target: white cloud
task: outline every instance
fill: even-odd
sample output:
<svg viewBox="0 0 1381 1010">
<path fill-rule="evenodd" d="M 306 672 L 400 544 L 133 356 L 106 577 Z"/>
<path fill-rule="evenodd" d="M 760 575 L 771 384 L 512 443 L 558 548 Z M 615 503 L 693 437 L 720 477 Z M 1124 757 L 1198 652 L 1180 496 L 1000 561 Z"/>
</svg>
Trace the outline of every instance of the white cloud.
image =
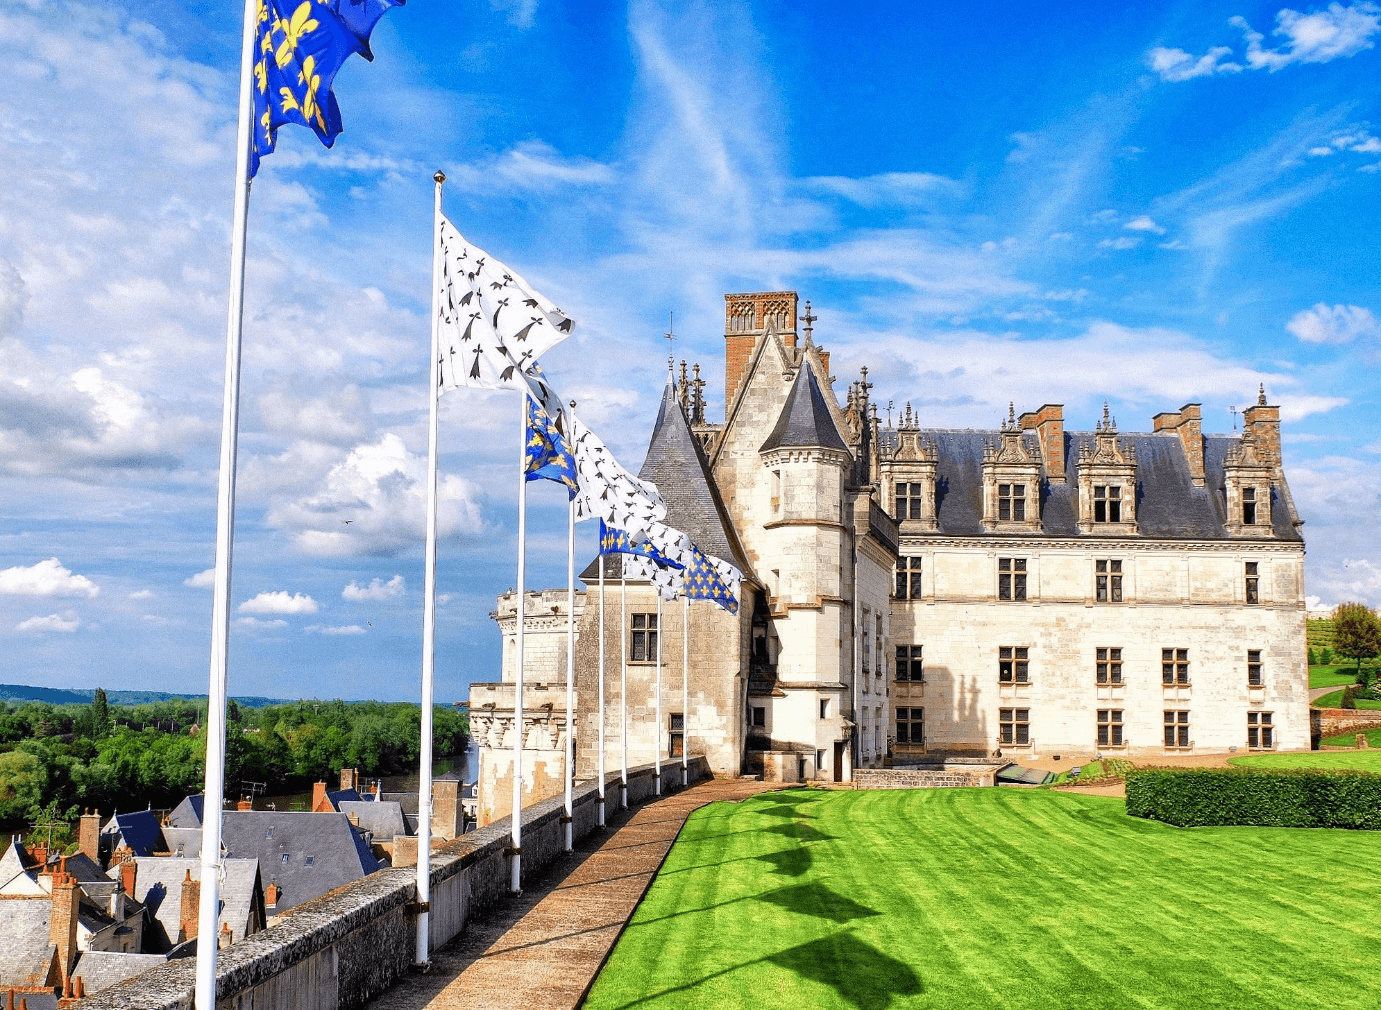
<svg viewBox="0 0 1381 1010">
<path fill-rule="evenodd" d="M 1149 232 L 1159 235 L 1165 234 L 1166 229 L 1160 226 L 1148 215 L 1142 215 L 1132 219 L 1124 225 L 1125 229 L 1134 231 Z"/>
<path fill-rule="evenodd" d="M 531 140 L 520 143 L 503 153 L 478 162 L 453 166 L 447 169 L 448 186 L 478 194 L 549 192 L 562 189 L 607 186 L 619 180 L 617 167 L 585 157 L 568 158 L 543 141 Z"/>
<path fill-rule="evenodd" d="M 390 599 L 402 595 L 405 590 L 405 580 L 401 574 L 397 574 L 386 583 L 376 577 L 366 586 L 361 587 L 354 580 L 342 590 L 342 599 L 355 601 L 378 600 Z"/>
<path fill-rule="evenodd" d="M 1295 63 L 1325 63 L 1337 58 L 1350 57 L 1374 46 L 1372 38 L 1381 27 L 1381 7 L 1364 0 L 1347 7 L 1334 1 L 1327 8 L 1306 14 L 1287 8 L 1280 10 L 1276 16 L 1277 25 L 1272 34 L 1284 40 L 1284 45 L 1276 49 L 1266 49 L 1261 44 L 1265 36 L 1253 30 L 1244 17 L 1230 18 L 1229 23 L 1241 29 L 1247 44 L 1246 62 L 1253 69 L 1266 69 L 1273 72 Z"/>
<path fill-rule="evenodd" d="M 216 570 L 213 566 L 186 579 L 183 584 L 190 587 L 199 588 L 213 588 L 215 583 L 215 574 Z"/>
<path fill-rule="evenodd" d="M 495 11 L 506 13 L 508 22 L 524 32 L 529 29 L 535 24 L 535 17 L 540 0 L 490 0 L 490 7 Z"/>
<path fill-rule="evenodd" d="M 270 526 L 292 531 L 298 547 L 309 553 L 330 556 L 352 554 L 390 556 L 421 545 L 425 532 L 425 501 L 426 459 L 408 451 L 399 435 L 387 432 L 376 443 L 357 445 L 325 475 L 318 490 L 272 506 L 266 519 Z M 480 532 L 482 526 L 475 488 L 469 481 L 449 473 L 438 481 L 438 522 L 443 540 Z"/>
<path fill-rule="evenodd" d="M 310 625 L 304 628 L 304 633 L 312 633 L 333 636 L 349 636 L 366 634 L 365 629 L 357 625 L 337 626 Z"/>
<path fill-rule="evenodd" d="M 299 614 L 316 613 L 319 608 L 315 600 L 308 595 L 300 593 L 290 595 L 287 591 L 263 591 L 256 596 L 241 603 L 238 608 L 240 613 L 261 614 Z"/>
<path fill-rule="evenodd" d="M 281 619 L 263 620 L 253 617 L 244 617 L 237 619 L 236 623 L 241 626 L 252 628 L 267 629 L 273 629 L 282 628 L 287 626 L 287 622 Z"/>
<path fill-rule="evenodd" d="M 1140 237 L 1124 236 L 1110 239 L 1104 239 L 1097 243 L 1097 248 L 1104 249 L 1125 250 L 1134 248 L 1140 245 L 1142 240 Z"/>
<path fill-rule="evenodd" d="M 35 596 L 82 596 L 93 598 L 99 594 L 100 588 L 85 576 L 75 575 L 55 557 L 27 567 L 16 567 L 0 570 L 0 594 Z"/>
<path fill-rule="evenodd" d="M 1331 307 L 1321 301 L 1309 309 L 1300 311 L 1286 325 L 1286 329 L 1300 340 L 1310 343 L 1327 344 L 1346 344 L 1358 339 L 1381 339 L 1381 323 L 1369 309 L 1359 306 L 1338 304 Z"/>
<path fill-rule="evenodd" d="M 1211 48 L 1204 56 L 1196 58 L 1189 53 L 1177 48 L 1155 47 L 1147 53 L 1147 64 L 1163 81 L 1176 82 L 1223 73 L 1236 73 L 1245 69 L 1238 63 L 1222 62 L 1232 55 L 1232 50 L 1224 46 Z"/>
<path fill-rule="evenodd" d="M 69 610 L 60 615 L 56 613 L 45 616 L 34 616 L 22 622 L 15 627 L 17 631 L 38 633 L 51 631 L 56 632 L 69 633 L 74 632 L 81 624 L 80 617 L 73 611 Z"/>
<path fill-rule="evenodd" d="M 895 172 L 857 178 L 830 176 L 811 177 L 800 180 L 799 187 L 806 192 L 836 196 L 865 208 L 892 207 L 910 207 L 932 203 L 937 196 L 952 196 L 962 193 L 963 186 L 954 180 L 936 174 L 915 172 Z"/>
<path fill-rule="evenodd" d="M 132 600 L 142 600 L 151 598 L 154 594 L 152 590 L 144 589 L 128 593 L 128 598 Z"/>
</svg>

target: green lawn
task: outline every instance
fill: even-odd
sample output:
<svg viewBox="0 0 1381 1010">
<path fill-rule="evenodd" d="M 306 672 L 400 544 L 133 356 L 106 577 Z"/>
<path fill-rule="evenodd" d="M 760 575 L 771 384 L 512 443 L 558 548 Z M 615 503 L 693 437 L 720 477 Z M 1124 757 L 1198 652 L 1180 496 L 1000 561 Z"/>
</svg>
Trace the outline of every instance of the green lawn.
<svg viewBox="0 0 1381 1010">
<path fill-rule="evenodd" d="M 1338 866 L 1372 866 L 1381 837 L 1367 832 L 1249 828 L 1178 829 L 1126 816 L 1122 800 L 1038 790 L 990 788 L 843 792 L 790 790 L 695 812 L 587 997 L 590 1009 L 687 1007 L 883 1010 L 890 1007 L 1040 1010 L 1371 1008 L 1381 1005 L 1381 981 L 1372 955 L 1381 936 L 1381 877 L 1360 872 L 1338 889 Z"/>
<path fill-rule="evenodd" d="M 1331 708 L 1336 709 L 1340 706 L 1343 692 L 1339 690 L 1321 697 L 1310 703 L 1314 708 Z M 1356 699 L 1356 706 L 1358 710 L 1381 710 L 1381 701 L 1361 699 Z"/>
<path fill-rule="evenodd" d="M 1325 738 L 1321 741 L 1321 746 L 1355 748 L 1357 732 L 1352 732 Z M 1369 748 L 1381 748 L 1381 729 L 1372 729 L 1364 732 Z"/>
<path fill-rule="evenodd" d="M 1325 687 L 1344 686 L 1354 683 L 1356 678 L 1356 668 L 1354 664 L 1325 666 L 1321 665 L 1309 666 L 1309 688 L 1313 689 Z"/>
<path fill-rule="evenodd" d="M 1381 773 L 1381 750 L 1353 750 L 1349 751 L 1323 751 L 1299 753 L 1259 754 L 1230 758 L 1228 764 L 1258 768 L 1286 768 L 1345 769 Z"/>
</svg>

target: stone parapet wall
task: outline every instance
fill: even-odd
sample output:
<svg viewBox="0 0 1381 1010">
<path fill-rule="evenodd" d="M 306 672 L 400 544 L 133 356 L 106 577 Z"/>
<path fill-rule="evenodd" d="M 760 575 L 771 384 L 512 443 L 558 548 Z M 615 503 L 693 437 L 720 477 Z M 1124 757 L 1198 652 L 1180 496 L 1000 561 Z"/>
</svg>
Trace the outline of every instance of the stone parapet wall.
<svg viewBox="0 0 1381 1010">
<path fill-rule="evenodd" d="M 1381 711 L 1371 710 L 1318 709 L 1321 735 L 1327 737 L 1347 733 L 1362 732 L 1381 727 Z"/>
<path fill-rule="evenodd" d="M 995 776 L 1001 765 L 984 766 L 928 768 L 855 769 L 852 786 L 856 789 L 902 789 L 976 787 L 991 787 L 995 785 Z"/>
<path fill-rule="evenodd" d="M 416 916 L 408 907 L 416 899 L 416 870 L 388 867 L 295 908 L 270 927 L 220 952 L 217 967 L 217 1010 L 344 1010 L 361 1006 L 384 991 L 412 965 L 416 941 Z M 510 824 L 507 818 L 432 849 L 429 942 L 433 951 L 452 940 L 477 915 L 500 904 L 508 897 Z M 82 1001 L 83 1010 L 193 1010 L 196 959 L 188 958 L 163 965 Z M 523 810 L 522 878 L 525 883 L 546 872 L 563 854 L 563 799 L 558 797 Z M 596 830 L 598 787 L 592 780 L 576 788 L 573 805 L 573 833 L 578 840 Z M 628 792 L 630 806 L 654 797 L 656 789 L 652 765 L 629 770 Z M 680 763 L 663 766 L 663 792 L 681 789 Z M 617 809 L 620 779 L 617 771 L 606 778 L 608 810 Z M 692 757 L 688 769 L 691 784 L 710 776 L 703 757 Z"/>
</svg>

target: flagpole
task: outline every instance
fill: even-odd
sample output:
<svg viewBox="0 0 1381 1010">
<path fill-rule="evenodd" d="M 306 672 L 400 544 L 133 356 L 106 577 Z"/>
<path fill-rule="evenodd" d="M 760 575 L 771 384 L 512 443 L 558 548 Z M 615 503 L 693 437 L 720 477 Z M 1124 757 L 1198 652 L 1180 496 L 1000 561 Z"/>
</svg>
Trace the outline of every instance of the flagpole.
<svg viewBox="0 0 1381 1010">
<path fill-rule="evenodd" d="M 249 163 L 252 115 L 252 74 L 258 0 L 245 0 L 238 119 L 235 188 L 223 400 L 223 415 L 217 507 L 215 578 L 209 669 L 206 762 L 201 854 L 201 885 L 198 914 L 198 935 L 214 939 L 197 950 L 194 1005 L 201 1010 L 215 1010 L 219 893 L 225 777 L 227 675 L 230 617 L 234 514 L 247 220 L 250 190 Z"/>
<path fill-rule="evenodd" d="M 598 781 L 597 826 L 605 827 L 605 799 L 606 795 L 605 742 L 606 731 L 605 722 L 605 556 L 601 542 L 601 551 L 597 556 L 599 587 L 599 649 L 598 672 L 598 704 L 599 718 L 598 741 L 599 746 L 598 761 Z"/>
<path fill-rule="evenodd" d="M 626 585 L 626 561 L 621 553 L 619 557 L 621 590 L 621 625 L 620 629 L 621 649 L 621 690 L 622 726 L 620 808 L 627 809 L 629 805 L 628 800 L 628 707 L 627 684 L 627 649 L 628 631 Z"/>
<path fill-rule="evenodd" d="M 682 773 L 682 788 L 688 787 L 689 715 L 689 697 L 688 680 L 690 627 L 689 622 L 689 599 L 683 587 L 682 597 L 683 601 L 683 716 Z"/>
<path fill-rule="evenodd" d="M 662 792 L 661 773 L 661 749 L 662 661 L 662 642 L 664 631 L 663 608 L 661 593 L 657 590 L 657 627 L 655 715 L 656 723 L 654 784 L 656 795 L 660 796 Z"/>
<path fill-rule="evenodd" d="M 417 875 L 416 891 L 419 909 L 416 932 L 415 965 L 424 966 L 430 962 L 429 941 L 430 858 L 433 772 L 435 619 L 435 588 L 437 541 L 438 432 L 440 381 L 439 284 L 442 267 L 441 238 L 443 171 L 434 173 L 434 223 L 431 332 L 426 537 L 424 569 L 423 640 L 422 656 Z"/>
<path fill-rule="evenodd" d="M 521 892 L 521 827 L 523 722 L 525 604 L 525 555 L 527 480 L 526 467 L 527 415 L 527 393 L 522 393 L 519 398 L 520 432 L 519 447 L 518 534 L 516 626 L 513 780 L 511 827 L 511 869 L 510 890 L 515 894 Z"/>
<path fill-rule="evenodd" d="M 576 504 L 573 498 L 568 502 L 568 608 L 566 702 L 567 707 L 565 797 L 565 852 L 573 852 L 573 789 L 575 752 L 574 747 L 574 693 L 575 659 L 574 607 L 575 597 L 575 536 Z M 571 401 L 571 408 L 575 408 L 575 401 Z"/>
</svg>

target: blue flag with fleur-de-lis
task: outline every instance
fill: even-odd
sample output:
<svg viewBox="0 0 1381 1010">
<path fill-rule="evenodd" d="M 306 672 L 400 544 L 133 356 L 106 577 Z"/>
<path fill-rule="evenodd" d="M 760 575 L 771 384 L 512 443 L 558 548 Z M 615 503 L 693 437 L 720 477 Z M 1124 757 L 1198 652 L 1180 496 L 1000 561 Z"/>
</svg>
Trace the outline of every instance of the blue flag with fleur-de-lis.
<svg viewBox="0 0 1381 1010">
<path fill-rule="evenodd" d="M 735 591 L 742 576 L 735 566 L 716 558 L 703 554 L 698 547 L 692 547 L 691 559 L 686 570 L 684 590 L 686 597 L 691 600 L 708 600 L 718 604 L 731 613 L 737 613 L 738 605 Z"/>
<path fill-rule="evenodd" d="M 392 6 L 402 5 L 406 0 L 258 0 L 252 89 L 254 109 L 248 176 L 254 178 L 262 157 L 275 149 L 277 128 L 291 123 L 308 127 L 330 148 L 342 128 L 340 112 L 332 88 L 334 77 L 349 55 L 356 53 L 372 61 L 368 38 L 381 15 Z"/>
<path fill-rule="evenodd" d="M 568 488 L 570 498 L 574 499 L 579 490 L 574 457 L 567 439 L 551 416 L 530 395 L 527 399 L 527 416 L 524 472 L 528 481 L 545 479 L 564 484 Z"/>
<path fill-rule="evenodd" d="M 675 570 L 682 570 L 684 566 L 661 552 L 649 539 L 636 540 L 624 530 L 608 526 L 601 518 L 600 523 L 600 554 L 629 554 L 647 558 L 661 566 Z"/>
</svg>

